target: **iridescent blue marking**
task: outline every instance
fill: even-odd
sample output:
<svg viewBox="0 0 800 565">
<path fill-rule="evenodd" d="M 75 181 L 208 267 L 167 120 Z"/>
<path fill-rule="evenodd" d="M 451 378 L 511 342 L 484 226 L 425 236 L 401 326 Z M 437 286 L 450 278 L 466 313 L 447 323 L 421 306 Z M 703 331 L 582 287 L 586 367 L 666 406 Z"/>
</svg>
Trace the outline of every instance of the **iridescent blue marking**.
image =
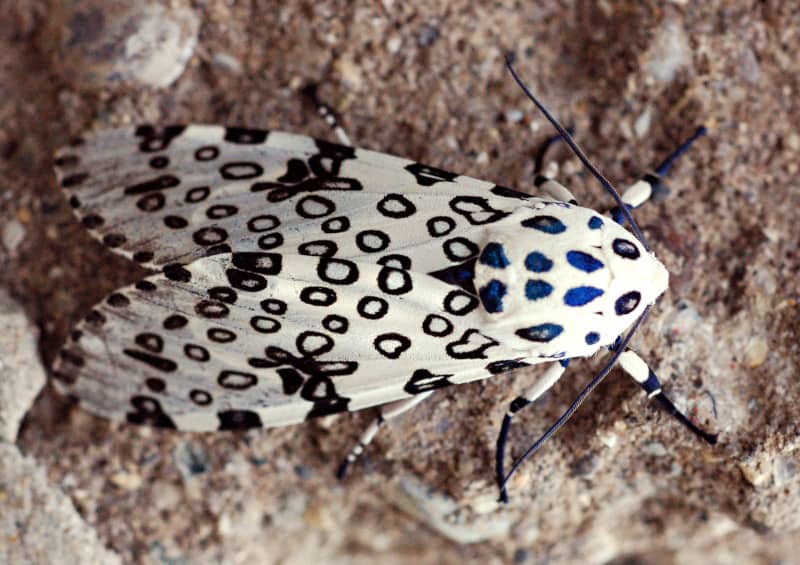
<svg viewBox="0 0 800 565">
<path fill-rule="evenodd" d="M 557 324 L 549 323 L 545 323 L 518 330 L 514 333 L 520 337 L 527 340 L 537 342 L 548 342 L 559 336 L 563 331 L 563 327 Z"/>
<path fill-rule="evenodd" d="M 564 298 L 565 305 L 577 307 L 585 305 L 601 295 L 603 295 L 604 291 L 598 288 L 590 286 L 579 286 L 571 289 L 565 293 Z"/>
<path fill-rule="evenodd" d="M 479 295 L 486 311 L 490 313 L 503 312 L 503 299 L 507 292 L 507 286 L 497 279 L 493 279 L 479 290 Z"/>
<path fill-rule="evenodd" d="M 571 250 L 571 251 L 567 252 L 567 261 L 574 267 L 585 272 L 591 273 L 604 267 L 603 263 L 594 257 L 584 252 Z"/>
<path fill-rule="evenodd" d="M 585 335 L 585 340 L 588 345 L 592 345 L 597 343 L 599 341 L 600 337 L 599 333 L 594 332 L 590 332 Z"/>
<path fill-rule="evenodd" d="M 525 289 L 526 297 L 530 300 L 537 300 L 549 296 L 553 290 L 553 286 L 545 281 L 540 279 L 530 279 L 526 282 Z"/>
<path fill-rule="evenodd" d="M 557 234 L 565 232 L 567 228 L 559 219 L 552 216 L 538 216 L 521 221 L 522 226 L 538 230 L 550 234 Z"/>
<path fill-rule="evenodd" d="M 548 258 L 540 252 L 533 252 L 528 254 L 525 260 L 525 265 L 527 269 L 533 272 L 540 273 L 549 271 L 553 266 L 553 261 Z"/>
<path fill-rule="evenodd" d="M 600 229 L 603 225 L 603 221 L 600 217 L 596 216 L 594 216 L 589 220 L 588 225 L 588 227 L 593 230 Z"/>
<path fill-rule="evenodd" d="M 494 242 L 490 242 L 485 247 L 479 259 L 482 264 L 495 268 L 500 269 L 507 267 L 510 263 L 501 244 Z"/>
<path fill-rule="evenodd" d="M 563 359 L 559 361 L 560 365 L 564 368 L 566 368 L 569 366 L 570 360 L 568 357 L 567 359 Z"/>
</svg>

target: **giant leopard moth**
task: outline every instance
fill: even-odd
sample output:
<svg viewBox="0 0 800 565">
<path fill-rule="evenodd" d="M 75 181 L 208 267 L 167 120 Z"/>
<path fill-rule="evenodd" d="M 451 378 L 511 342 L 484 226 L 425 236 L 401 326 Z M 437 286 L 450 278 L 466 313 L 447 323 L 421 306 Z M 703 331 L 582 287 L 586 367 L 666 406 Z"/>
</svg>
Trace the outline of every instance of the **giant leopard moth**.
<svg viewBox="0 0 800 565">
<path fill-rule="evenodd" d="M 384 421 L 410 408 L 439 388 L 490 377 L 516 367 L 549 363 L 535 386 L 512 402 L 498 437 L 496 471 L 503 501 L 507 479 L 570 415 L 616 362 L 696 434 L 713 443 L 716 438 L 694 426 L 663 394 L 654 372 L 626 345 L 634 330 L 667 285 L 667 271 L 650 251 L 629 210 L 647 200 L 659 178 L 699 134 L 685 143 L 656 171 L 631 187 L 622 199 L 585 158 L 569 135 L 525 88 L 509 63 L 513 76 L 587 166 L 619 202 L 615 221 L 578 205 L 567 188 L 540 175 L 536 181 L 541 198 L 390 155 L 352 147 L 330 111 L 320 103 L 319 110 L 345 143 L 337 144 L 281 132 L 218 126 L 147 126 L 101 131 L 57 152 L 55 163 L 58 179 L 82 224 L 108 247 L 156 273 L 103 299 L 74 329 L 52 368 L 56 387 L 99 416 L 184 430 L 207 431 L 290 425 L 312 417 L 384 405 L 340 468 L 340 477 L 372 439 Z M 504 454 L 511 417 L 557 382 L 571 358 L 591 356 L 605 346 L 614 351 L 612 359 L 561 419 L 505 474 Z M 621 225 L 627 220 L 634 234 Z"/>
</svg>

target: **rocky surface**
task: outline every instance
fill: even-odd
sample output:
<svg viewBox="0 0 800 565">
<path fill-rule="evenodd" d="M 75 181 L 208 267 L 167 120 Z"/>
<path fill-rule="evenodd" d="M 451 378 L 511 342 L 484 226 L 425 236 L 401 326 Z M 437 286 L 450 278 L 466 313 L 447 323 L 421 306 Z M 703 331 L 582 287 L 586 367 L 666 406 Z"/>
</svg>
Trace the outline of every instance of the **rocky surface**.
<svg viewBox="0 0 800 565">
<path fill-rule="evenodd" d="M 551 130 L 510 80 L 502 64 L 504 52 L 514 52 L 520 73 L 563 121 L 574 125 L 578 139 L 607 176 L 623 185 L 653 165 L 702 122 L 711 134 L 677 165 L 668 181 L 670 195 L 636 213 L 653 246 L 671 272 L 671 285 L 635 342 L 680 408 L 721 437 L 716 449 L 702 445 L 646 400 L 638 389 L 615 372 L 562 431 L 512 482 L 510 506 L 497 507 L 491 474 L 495 433 L 508 403 L 538 372 L 525 370 L 443 392 L 385 430 L 344 484 L 331 480 L 336 463 L 371 415 L 343 415 L 287 429 L 224 435 L 179 434 L 110 424 L 73 408 L 48 389 L 31 409 L 17 443 L 29 464 L 46 468 L 50 484 L 63 491 L 101 540 L 128 562 L 374 562 L 597 563 L 764 563 L 794 560 L 800 502 L 797 409 L 800 355 L 798 188 L 800 11 L 790 3 L 706 2 L 447 2 L 300 3 L 156 2 L 165 12 L 188 8 L 200 24 L 197 44 L 181 75 L 172 50 L 167 61 L 180 77 L 161 90 L 154 81 L 121 81 L 64 51 L 62 30 L 87 31 L 39 0 L 0 3 L 0 285 L 9 289 L 41 331 L 39 346 L 48 363 L 71 327 L 105 293 L 142 275 L 94 242 L 73 219 L 49 169 L 53 150 L 88 128 L 140 122 L 219 122 L 288 130 L 334 139 L 297 94 L 306 81 L 319 81 L 321 94 L 340 111 L 355 143 L 524 190 L 532 190 L 533 154 Z M 511 437 L 515 454 L 560 414 L 603 360 L 576 361 L 556 388 L 518 419 Z M 589 207 L 608 208 L 608 199 L 582 171 L 576 159 L 562 149 L 554 152 L 558 177 Z M 120 75 L 138 76 L 136 63 L 122 58 Z M 43 532 L 25 539 L 44 548 L 50 540 Z"/>
<path fill-rule="evenodd" d="M 0 546 L 0 561 L 10 564 L 81 563 L 91 563 L 99 565 L 112 565 L 122 563 L 121 558 L 105 548 L 92 527 L 86 524 L 78 513 L 69 497 L 48 482 L 45 469 L 32 458 L 22 455 L 16 446 L 0 441 Z"/>
<path fill-rule="evenodd" d="M 14 442 L 22 419 L 30 408 L 46 381 L 46 372 L 39 359 L 37 344 L 38 340 L 38 331 L 29 323 L 24 310 L 0 287 L 0 364 L 0 441 Z"/>
<path fill-rule="evenodd" d="M 71 0 L 53 4 L 52 33 L 59 46 L 54 55 L 54 68 L 68 80 L 74 88 L 87 90 L 115 88 L 125 85 L 133 87 L 166 87 L 177 79 L 194 53 L 200 18 L 189 6 L 178 3 L 132 2 L 117 0 Z"/>
</svg>

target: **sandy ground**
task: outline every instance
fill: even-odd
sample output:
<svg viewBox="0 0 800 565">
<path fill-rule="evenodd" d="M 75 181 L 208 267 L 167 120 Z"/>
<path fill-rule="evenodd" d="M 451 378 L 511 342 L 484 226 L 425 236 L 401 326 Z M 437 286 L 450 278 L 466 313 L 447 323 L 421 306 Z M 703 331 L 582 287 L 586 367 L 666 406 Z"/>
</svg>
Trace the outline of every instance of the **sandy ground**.
<svg viewBox="0 0 800 565">
<path fill-rule="evenodd" d="M 104 544 L 128 562 L 157 563 L 462 562 L 589 563 L 792 562 L 800 519 L 797 427 L 800 240 L 798 170 L 800 107 L 800 10 L 790 2 L 686 2 L 422 2 L 164 2 L 164 19 L 191 36 L 194 29 L 177 15 L 187 8 L 197 21 L 197 43 L 182 74 L 179 56 L 159 48 L 141 54 L 181 76 L 169 86 L 157 85 L 151 72 L 110 52 L 89 61 L 79 50 L 104 35 L 120 15 L 102 2 L 76 1 L 57 11 L 44 2 L 3 0 L 0 11 L 0 280 L 39 329 L 41 356 L 48 365 L 73 324 L 103 295 L 143 274 L 93 241 L 75 220 L 50 171 L 53 150 L 89 128 L 140 122 L 242 124 L 334 139 L 297 93 L 310 80 L 341 113 L 355 144 L 532 192 L 533 154 L 551 130 L 503 69 L 503 53 L 514 52 L 520 72 L 563 121 L 574 125 L 577 139 L 609 178 L 623 186 L 654 165 L 701 122 L 711 133 L 679 163 L 668 181 L 671 195 L 636 212 L 653 246 L 671 272 L 671 286 L 635 342 L 678 404 L 721 438 L 716 449 L 702 445 L 646 400 L 638 389 L 616 372 L 514 482 L 510 507 L 495 506 L 491 472 L 495 431 L 509 402 L 537 373 L 521 371 L 442 392 L 382 434 L 344 485 L 331 479 L 336 463 L 371 415 L 344 415 L 285 429 L 225 435 L 178 434 L 111 424 L 73 408 L 47 387 L 28 413 L 16 445 L 45 468 L 52 488 L 62 490 Z M 562 412 L 600 361 L 573 363 L 567 377 L 521 418 L 514 432 L 515 453 Z M 606 210 L 610 201 L 565 150 L 554 151 L 559 177 L 585 205 Z"/>
</svg>

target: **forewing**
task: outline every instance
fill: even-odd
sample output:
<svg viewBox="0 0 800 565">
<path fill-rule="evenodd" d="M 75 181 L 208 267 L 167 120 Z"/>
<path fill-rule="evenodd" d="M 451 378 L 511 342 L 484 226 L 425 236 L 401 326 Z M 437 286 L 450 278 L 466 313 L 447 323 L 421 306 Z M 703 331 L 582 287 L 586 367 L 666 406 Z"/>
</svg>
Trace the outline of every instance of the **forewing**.
<svg viewBox="0 0 800 565">
<path fill-rule="evenodd" d="M 56 173 L 83 225 L 104 244 L 146 266 L 181 264 L 218 253 L 262 250 L 291 254 L 333 256 L 380 262 L 424 272 L 439 269 L 475 254 L 477 235 L 485 225 L 501 220 L 531 197 L 502 187 L 404 159 L 291 134 L 250 129 L 192 125 L 157 128 L 150 126 L 102 131 L 57 152 Z"/>
<path fill-rule="evenodd" d="M 380 404 L 436 388 L 477 379 L 523 364 L 519 353 L 505 347 L 480 330 L 482 317 L 476 297 L 427 275 L 367 262 L 263 252 L 241 252 L 200 259 L 184 267 L 173 267 L 108 296 L 77 327 L 53 369 L 59 387 L 91 411 L 110 418 L 192 430 L 207 430 L 286 425 L 315 416 Z"/>
</svg>

